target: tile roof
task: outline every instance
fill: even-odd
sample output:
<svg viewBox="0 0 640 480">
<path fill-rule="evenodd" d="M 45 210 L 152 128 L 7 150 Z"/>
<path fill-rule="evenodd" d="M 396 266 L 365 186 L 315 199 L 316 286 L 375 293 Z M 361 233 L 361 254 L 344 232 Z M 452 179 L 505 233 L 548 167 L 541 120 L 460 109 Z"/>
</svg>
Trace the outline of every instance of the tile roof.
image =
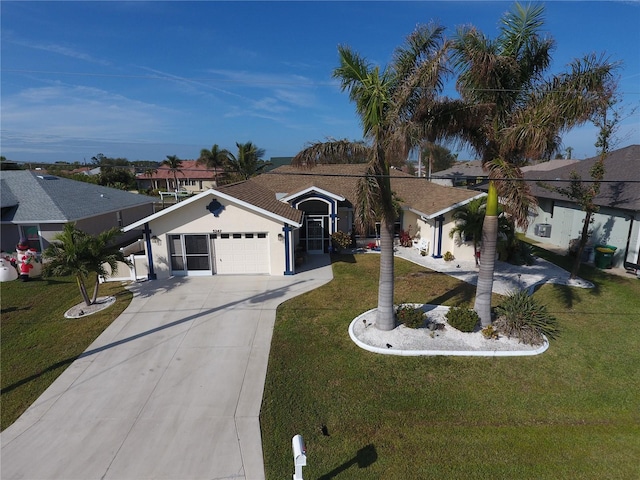
<svg viewBox="0 0 640 480">
<path fill-rule="evenodd" d="M 601 184 L 600 194 L 596 198 L 596 205 L 625 209 L 635 211 L 640 211 L 640 145 L 633 145 L 611 152 L 605 161 L 605 172 L 604 179 L 606 183 Z M 525 178 L 533 181 L 530 184 L 535 197 L 567 200 L 567 198 L 543 188 L 533 180 L 542 180 L 569 179 L 572 171 L 576 171 L 583 181 L 587 181 L 591 179 L 589 171 L 593 164 L 597 161 L 598 157 L 592 157 L 554 170 L 546 171 L 529 171 L 525 173 Z M 569 182 L 549 182 L 554 186 L 567 186 Z"/>
<path fill-rule="evenodd" d="M 65 223 L 154 202 L 154 198 L 107 187 L 49 175 L 44 175 L 31 171 L 23 170 L 19 171 L 0 171 L 2 193 L 2 222 L 21 223 Z"/>
<path fill-rule="evenodd" d="M 208 168 L 202 164 L 198 164 L 196 160 L 182 160 L 182 165 L 179 172 L 176 174 L 179 179 L 193 179 L 212 180 L 223 173 L 222 171 L 218 172 Z M 141 180 L 146 180 L 150 179 L 155 180 L 169 179 L 173 180 L 174 178 L 173 172 L 166 166 L 161 165 L 156 168 L 157 171 L 150 177 L 144 173 L 137 174 L 136 177 Z"/>
</svg>

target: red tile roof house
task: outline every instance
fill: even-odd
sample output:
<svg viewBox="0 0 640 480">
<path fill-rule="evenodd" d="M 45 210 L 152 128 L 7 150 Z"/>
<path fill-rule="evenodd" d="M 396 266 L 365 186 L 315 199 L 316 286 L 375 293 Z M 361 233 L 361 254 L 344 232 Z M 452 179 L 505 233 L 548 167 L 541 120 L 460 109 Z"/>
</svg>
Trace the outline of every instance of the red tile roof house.
<svg viewBox="0 0 640 480">
<path fill-rule="evenodd" d="M 162 165 L 156 168 L 150 176 L 145 173 L 140 173 L 136 175 L 136 179 L 139 191 L 156 190 L 172 192 L 177 190 L 189 193 L 198 193 L 217 186 L 217 178 L 223 174 L 223 170 L 210 169 L 194 160 L 183 160 L 181 170 L 175 173 L 179 185 L 175 185 L 174 173 L 166 166 Z"/>
<path fill-rule="evenodd" d="M 325 165 L 306 170 L 286 165 L 243 182 L 210 189 L 129 225 L 123 229 L 128 232 L 137 231 L 144 235 L 149 269 L 149 278 L 166 278 L 173 275 L 252 274 L 290 275 L 296 272 L 296 249 L 301 248 L 309 255 L 327 253 L 330 248 L 330 235 L 337 231 L 352 232 L 357 180 L 365 171 L 365 165 Z M 485 194 L 470 190 L 441 186 L 398 171 L 393 171 L 392 186 L 402 206 L 397 229 L 409 230 L 430 246 L 430 256 L 439 257 L 449 250 L 458 258 L 473 258 L 472 247 L 448 236 L 454 224 L 451 218 L 453 209 Z"/>
</svg>

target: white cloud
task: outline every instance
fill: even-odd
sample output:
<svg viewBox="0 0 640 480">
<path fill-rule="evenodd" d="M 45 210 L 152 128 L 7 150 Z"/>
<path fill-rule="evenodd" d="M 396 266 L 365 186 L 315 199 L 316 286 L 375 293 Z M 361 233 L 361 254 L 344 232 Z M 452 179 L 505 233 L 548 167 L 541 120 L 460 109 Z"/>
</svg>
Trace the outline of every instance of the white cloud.
<svg viewBox="0 0 640 480">
<path fill-rule="evenodd" d="M 111 62 L 101 59 L 96 58 L 91 55 L 73 48 L 53 43 L 43 44 L 45 43 L 38 43 L 22 40 L 11 40 L 12 43 L 25 47 L 57 54 L 91 63 L 107 66 L 111 65 Z"/>
</svg>

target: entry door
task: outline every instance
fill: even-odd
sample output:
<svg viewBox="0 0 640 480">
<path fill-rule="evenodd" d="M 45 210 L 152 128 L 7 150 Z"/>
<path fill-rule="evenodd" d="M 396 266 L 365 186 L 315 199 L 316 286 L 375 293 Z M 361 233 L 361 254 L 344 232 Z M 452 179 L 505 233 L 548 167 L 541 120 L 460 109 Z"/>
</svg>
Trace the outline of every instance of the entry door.
<svg viewBox="0 0 640 480">
<path fill-rule="evenodd" d="M 312 254 L 320 254 L 324 253 L 324 236 L 323 217 L 308 217 L 307 222 L 307 229 L 306 233 L 307 243 L 307 253 Z"/>
</svg>

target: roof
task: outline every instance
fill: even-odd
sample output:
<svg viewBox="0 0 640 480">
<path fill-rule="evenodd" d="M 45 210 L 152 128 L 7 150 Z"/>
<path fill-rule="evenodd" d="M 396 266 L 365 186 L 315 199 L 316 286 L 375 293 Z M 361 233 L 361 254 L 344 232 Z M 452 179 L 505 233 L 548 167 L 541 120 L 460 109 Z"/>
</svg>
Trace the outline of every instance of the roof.
<svg viewBox="0 0 640 480">
<path fill-rule="evenodd" d="M 299 228 L 302 224 L 302 212 L 295 209 L 285 203 L 276 200 L 272 193 L 258 185 L 254 185 L 249 180 L 237 184 L 225 186 L 224 191 L 220 189 L 209 189 L 196 195 L 126 226 L 122 231 L 126 232 L 141 227 L 146 223 L 169 214 L 206 197 L 218 197 L 226 200 L 248 209 Z"/>
<path fill-rule="evenodd" d="M 611 152 L 605 160 L 605 168 L 604 183 L 601 184 L 600 193 L 595 199 L 595 203 L 600 206 L 605 206 L 635 211 L 640 211 L 640 145 L 633 145 Z M 549 171 L 529 171 L 525 173 L 525 178 L 530 180 L 543 180 L 570 179 L 571 171 L 576 171 L 585 182 L 591 179 L 589 171 L 599 157 L 593 157 Z M 532 192 L 536 197 L 563 200 L 568 198 L 539 186 L 537 182 L 531 181 Z M 549 182 L 554 186 L 561 187 L 568 186 L 569 182 Z"/>
<path fill-rule="evenodd" d="M 555 159 L 551 160 L 542 162 L 532 165 L 521 167 L 521 172 L 534 171 L 545 171 L 554 170 L 558 168 L 573 164 L 578 162 L 580 160 L 574 159 Z"/>
<path fill-rule="evenodd" d="M 483 169 L 481 160 L 474 160 L 472 161 L 458 162 L 453 166 L 444 170 L 436 172 L 432 172 L 432 178 L 439 178 L 476 177 L 486 177 L 487 173 Z"/>
<path fill-rule="evenodd" d="M 222 173 L 215 170 L 207 168 L 204 164 L 200 164 L 195 160 L 182 160 L 182 165 L 176 175 L 178 179 L 193 179 L 212 180 Z M 156 168 L 151 177 L 145 173 L 140 173 L 136 175 L 136 178 L 143 180 L 149 180 L 174 179 L 174 173 L 165 165 L 161 165 Z"/>
<path fill-rule="evenodd" d="M 1 189 L 2 222 L 17 223 L 66 223 L 142 205 L 153 203 L 155 198 L 106 187 L 26 170 L 0 172 Z"/>
<path fill-rule="evenodd" d="M 333 164 L 331 165 L 321 165 L 311 168 L 301 168 L 290 166 L 284 166 L 253 178 L 247 182 L 261 185 L 271 191 L 272 195 L 279 194 L 292 195 L 306 190 L 313 186 L 343 197 L 352 205 L 356 205 L 357 187 L 358 180 L 365 174 L 367 164 Z M 394 169 L 392 173 L 391 186 L 404 208 L 429 218 L 439 215 L 482 195 L 475 191 L 439 185 Z"/>
</svg>

